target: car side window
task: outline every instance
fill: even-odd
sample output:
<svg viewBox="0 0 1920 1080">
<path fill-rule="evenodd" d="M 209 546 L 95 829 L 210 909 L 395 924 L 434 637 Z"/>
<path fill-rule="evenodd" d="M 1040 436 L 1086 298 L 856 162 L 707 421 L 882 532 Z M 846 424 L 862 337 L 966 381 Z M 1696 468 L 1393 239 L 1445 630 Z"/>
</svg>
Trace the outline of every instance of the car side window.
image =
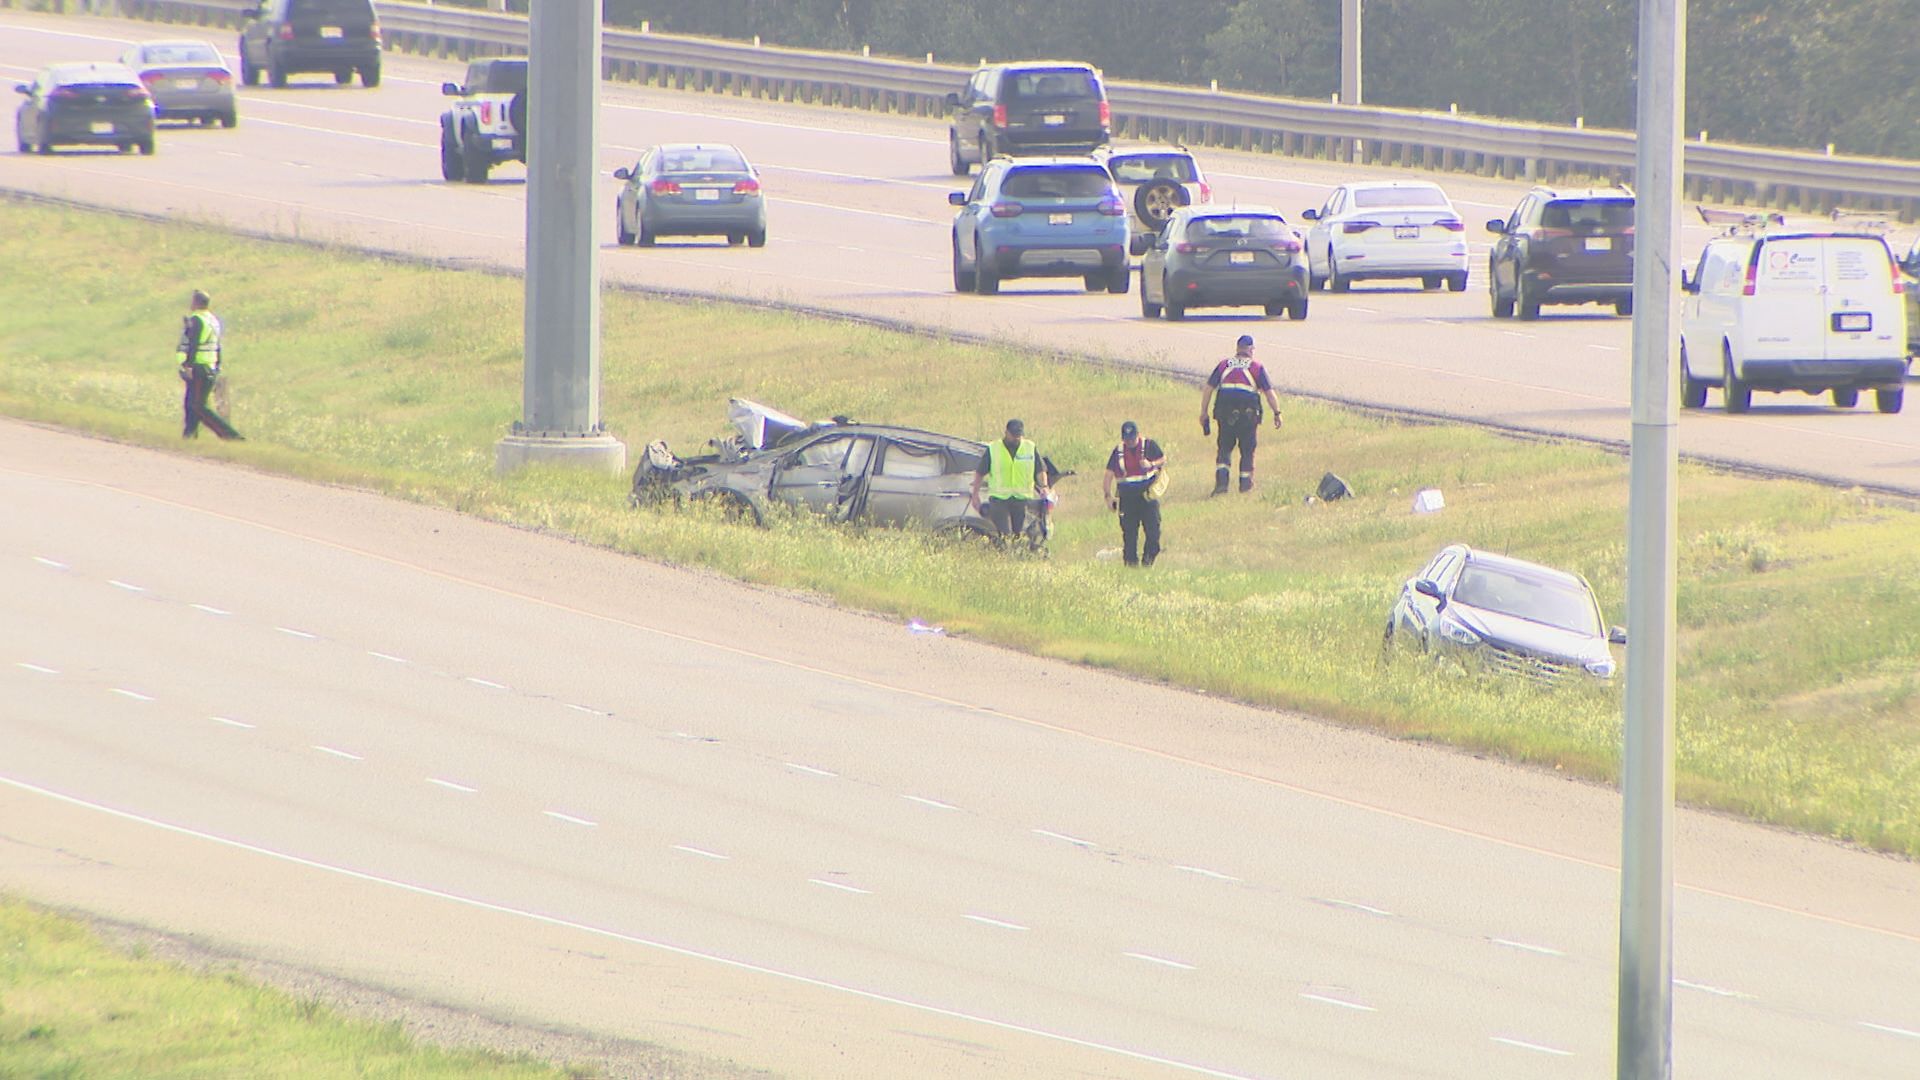
<svg viewBox="0 0 1920 1080">
<path fill-rule="evenodd" d="M 1333 216 L 1340 212 L 1344 194 L 1343 189 L 1336 189 L 1329 197 L 1322 210 L 1321 215 L 1322 219 Z"/>
<path fill-rule="evenodd" d="M 1457 553 L 1445 553 L 1440 558 L 1431 580 L 1441 587 L 1442 592 L 1450 592 L 1464 562 Z"/>
<path fill-rule="evenodd" d="M 991 171 L 984 168 L 976 178 L 968 196 L 968 203 L 977 203 L 984 200 Z"/>
<path fill-rule="evenodd" d="M 796 452 L 792 460 L 792 465 L 796 467 L 817 466 L 837 466 L 846 460 L 849 448 L 853 441 L 851 437 L 842 436 L 822 439 L 810 444 Z"/>
<path fill-rule="evenodd" d="M 1529 218 L 1534 200 L 1529 196 L 1523 198 L 1516 207 L 1508 223 L 1508 233 L 1518 232 Z"/>
<path fill-rule="evenodd" d="M 947 471 L 944 452 L 936 448 L 900 442 L 891 442 L 886 446 L 879 468 L 879 474 L 888 478 L 905 479 L 922 479 L 940 475 Z"/>
</svg>

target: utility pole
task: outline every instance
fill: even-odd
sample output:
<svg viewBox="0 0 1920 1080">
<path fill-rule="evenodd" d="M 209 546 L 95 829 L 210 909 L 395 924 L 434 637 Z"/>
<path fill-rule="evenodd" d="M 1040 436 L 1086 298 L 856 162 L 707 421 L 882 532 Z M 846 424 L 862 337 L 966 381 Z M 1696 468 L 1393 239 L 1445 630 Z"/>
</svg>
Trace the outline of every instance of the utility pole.
<svg viewBox="0 0 1920 1080">
<path fill-rule="evenodd" d="M 600 263 L 592 224 L 603 219 L 596 211 L 599 99 L 601 80 L 601 5 L 577 0 L 550 0 L 531 6 L 528 106 L 528 179 L 524 332 L 523 417 L 496 446 L 496 467 L 503 472 L 531 463 L 567 463 L 618 473 L 625 470 L 626 447 L 603 431 L 600 414 Z"/>
<path fill-rule="evenodd" d="M 1676 365 L 1679 296 L 1675 288 L 1683 160 L 1681 129 L 1685 96 L 1686 0 L 1640 0 L 1637 98 L 1636 221 L 1627 566 L 1627 657 L 1622 775 L 1623 821 L 1617 1038 L 1617 1080 L 1670 1080 L 1672 1074 L 1673 762 L 1676 607 L 1677 456 Z"/>
<path fill-rule="evenodd" d="M 1341 73 L 1340 102 L 1347 105 L 1359 105 L 1363 103 L 1362 90 L 1362 0 L 1341 0 Z"/>
</svg>

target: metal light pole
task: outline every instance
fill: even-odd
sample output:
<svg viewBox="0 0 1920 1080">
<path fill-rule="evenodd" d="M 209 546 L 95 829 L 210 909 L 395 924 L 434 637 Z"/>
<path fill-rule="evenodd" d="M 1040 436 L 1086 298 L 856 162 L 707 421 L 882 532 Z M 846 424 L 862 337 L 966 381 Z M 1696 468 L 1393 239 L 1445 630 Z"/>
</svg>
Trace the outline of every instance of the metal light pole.
<svg viewBox="0 0 1920 1080">
<path fill-rule="evenodd" d="M 625 469 L 625 446 L 603 432 L 600 415 L 600 265 L 592 224 L 602 218 L 595 212 L 601 67 L 601 4 L 584 0 L 549 0 L 531 5 L 528 105 L 528 181 L 524 335 L 523 418 L 496 446 L 496 465 L 502 472 L 532 462 L 571 463 L 617 473 Z"/>
<path fill-rule="evenodd" d="M 1343 105 L 1362 105 L 1362 59 L 1361 38 L 1362 0 L 1342 0 L 1341 33 L 1341 77 L 1340 100 Z"/>
<path fill-rule="evenodd" d="M 1636 217 L 1630 466 L 1627 556 L 1627 656 L 1622 790 L 1624 803 L 1617 1039 L 1618 1080 L 1670 1080 L 1672 1073 L 1672 952 L 1673 896 L 1672 839 L 1675 636 L 1677 417 L 1674 399 L 1679 298 L 1675 288 L 1683 159 L 1681 133 L 1685 95 L 1685 0 L 1640 0 L 1637 106 Z"/>
</svg>

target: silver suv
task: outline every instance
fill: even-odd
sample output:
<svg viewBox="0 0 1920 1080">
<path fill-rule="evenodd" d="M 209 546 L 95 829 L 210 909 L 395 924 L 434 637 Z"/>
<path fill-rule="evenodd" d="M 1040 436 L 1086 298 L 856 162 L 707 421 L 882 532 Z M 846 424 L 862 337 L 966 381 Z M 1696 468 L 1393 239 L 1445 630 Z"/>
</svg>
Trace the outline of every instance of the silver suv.
<svg viewBox="0 0 1920 1080">
<path fill-rule="evenodd" d="M 1135 235 L 1158 236 L 1174 211 L 1184 206 L 1211 204 L 1212 189 L 1194 156 L 1182 145 L 1161 146 L 1118 147 L 1096 151 L 1095 155 L 1107 168 L 1128 207 L 1132 231 Z"/>
</svg>

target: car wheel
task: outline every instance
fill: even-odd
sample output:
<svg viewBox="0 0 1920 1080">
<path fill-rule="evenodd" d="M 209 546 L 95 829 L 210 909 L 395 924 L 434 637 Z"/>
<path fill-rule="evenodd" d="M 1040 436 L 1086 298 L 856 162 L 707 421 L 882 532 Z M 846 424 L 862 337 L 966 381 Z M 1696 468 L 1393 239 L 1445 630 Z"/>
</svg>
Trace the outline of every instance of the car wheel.
<svg viewBox="0 0 1920 1080">
<path fill-rule="evenodd" d="M 1515 294 L 1515 315 L 1522 320 L 1533 320 L 1539 317 L 1540 300 L 1531 294 L 1527 288 L 1524 280 L 1516 275 Z"/>
<path fill-rule="evenodd" d="M 1631 298 L 1617 301 L 1613 305 L 1616 316 L 1627 317 L 1633 315 L 1633 303 Z"/>
<path fill-rule="evenodd" d="M 731 232 L 726 234 L 726 241 L 729 246 L 739 246 L 745 242 L 745 234 L 736 232 Z"/>
<path fill-rule="evenodd" d="M 1286 313 L 1288 306 L 1285 301 L 1273 301 L 1263 305 L 1264 315 L 1269 318 L 1279 318 Z"/>
<path fill-rule="evenodd" d="M 998 294 L 999 288 L 999 277 L 988 261 L 983 258 L 976 241 L 974 257 L 975 273 L 975 290 L 978 295 L 989 296 Z"/>
<path fill-rule="evenodd" d="M 1163 305 L 1150 301 L 1144 273 L 1139 293 L 1141 313 L 1144 318 L 1153 319 L 1159 318 L 1162 312 Z"/>
<path fill-rule="evenodd" d="M 747 233 L 746 240 L 749 247 L 756 248 L 764 248 L 767 243 L 767 232 L 764 227 Z"/>
<path fill-rule="evenodd" d="M 1896 414 L 1900 412 L 1903 406 L 1904 388 L 1875 390 L 1875 402 L 1877 411 L 1884 414 Z"/>
<path fill-rule="evenodd" d="M 1089 274 L 1084 276 L 1083 281 L 1084 291 L 1091 293 L 1102 291 L 1106 286 L 1105 274 Z"/>
<path fill-rule="evenodd" d="M 1423 275 L 1421 279 L 1423 289 L 1427 291 L 1432 291 L 1440 289 L 1443 283 L 1443 275 Z"/>
<path fill-rule="evenodd" d="M 141 155 L 146 156 L 152 156 L 156 150 L 156 143 L 154 135 L 149 135 L 144 138 L 139 140 L 134 144 L 138 149 Z"/>
<path fill-rule="evenodd" d="M 52 153 L 54 144 L 48 135 L 44 131 L 39 134 L 36 149 L 38 154 L 43 155 L 49 155 Z"/>
<path fill-rule="evenodd" d="M 970 170 L 968 163 L 963 159 L 960 150 L 957 132 L 950 130 L 949 137 L 949 153 L 951 174 L 955 176 L 967 176 Z"/>
<path fill-rule="evenodd" d="M 488 180 L 492 162 L 486 140 L 470 129 L 463 141 L 463 171 L 466 182 L 477 184 L 485 184 Z"/>
<path fill-rule="evenodd" d="M 443 180 L 450 182 L 461 182 L 465 175 L 464 159 L 451 131 L 443 128 L 440 146 L 440 158 Z"/>
<path fill-rule="evenodd" d="M 123 154 L 131 153 L 135 144 L 130 142 L 124 142 L 115 145 L 116 153 Z"/>
<path fill-rule="evenodd" d="M 1131 287 L 1132 269 L 1131 265 L 1123 260 L 1108 276 L 1106 288 L 1110 295 L 1125 295 Z"/>
<path fill-rule="evenodd" d="M 1679 350 L 1681 382 L 1681 407 L 1687 409 L 1699 409 L 1705 406 L 1707 395 L 1707 385 L 1704 381 L 1696 379 L 1691 375 L 1688 365 L 1686 344 L 1682 342 Z"/>
<path fill-rule="evenodd" d="M 261 72 L 246 59 L 244 44 L 238 49 L 242 83 L 248 86 L 259 86 L 261 78 Z"/>
<path fill-rule="evenodd" d="M 1294 321 L 1303 321 L 1308 317 L 1309 299 L 1304 295 L 1287 305 L 1287 313 L 1289 318 Z"/>
<path fill-rule="evenodd" d="M 642 213 L 638 218 L 638 230 L 636 238 L 637 246 L 646 247 L 654 247 L 657 237 Z"/>
<path fill-rule="evenodd" d="M 343 85 L 351 81 L 354 73 L 352 69 L 337 69 L 332 73 L 335 79 L 336 85 Z"/>
<path fill-rule="evenodd" d="M 618 244 L 624 246 L 630 246 L 634 244 L 637 238 L 627 227 L 624 213 L 620 209 L 616 201 L 616 239 Z"/>
<path fill-rule="evenodd" d="M 269 82 L 276 88 L 285 88 L 288 80 L 287 73 L 281 66 L 270 59 L 267 73 Z"/>
<path fill-rule="evenodd" d="M 1723 400 L 1725 411 L 1731 414 L 1747 413 L 1751 405 L 1751 388 L 1738 378 L 1729 347 L 1723 345 L 1723 363 L 1724 367 Z"/>
<path fill-rule="evenodd" d="M 981 151 L 980 155 L 982 165 L 1000 155 L 997 144 L 991 132 L 983 129 L 979 136 L 979 140 Z"/>
<path fill-rule="evenodd" d="M 1154 232 L 1160 231 L 1175 210 L 1189 204 L 1191 200 L 1184 187 L 1171 179 L 1156 179 L 1137 188 L 1133 200 L 1133 208 L 1136 215 Z"/>
<path fill-rule="evenodd" d="M 1850 409 L 1858 406 L 1859 392 L 1857 388 L 1833 388 L 1830 392 L 1833 405 L 1839 408 Z"/>
<path fill-rule="evenodd" d="M 381 81 L 381 67 L 377 64 L 359 69 L 360 80 L 364 88 L 375 88 L 379 86 Z"/>
<path fill-rule="evenodd" d="M 1460 271 L 1446 276 L 1446 284 L 1449 291 L 1460 293 L 1466 292 L 1469 276 L 1466 271 Z"/>
<path fill-rule="evenodd" d="M 30 152 L 32 148 L 31 143 L 26 137 L 23 130 L 17 128 L 16 132 L 17 152 L 21 154 L 25 154 Z"/>
<path fill-rule="evenodd" d="M 222 128 L 231 129 L 236 127 L 238 123 L 237 109 L 230 108 L 219 117 Z"/>
<path fill-rule="evenodd" d="M 961 260 L 957 236 L 952 244 L 952 262 L 953 284 L 955 293 L 969 293 L 975 291 L 976 285 L 974 272 L 964 268 Z"/>
<path fill-rule="evenodd" d="M 1162 290 L 1163 294 L 1163 313 L 1166 320 L 1173 321 L 1182 321 L 1185 317 L 1185 305 L 1178 300 L 1163 278 Z"/>
<path fill-rule="evenodd" d="M 1499 287 L 1497 273 L 1490 262 L 1488 277 L 1492 316 L 1497 319 L 1511 318 L 1514 310 L 1514 301 L 1510 295 L 1503 295 Z"/>
<path fill-rule="evenodd" d="M 1351 283 L 1347 277 L 1341 274 L 1335 261 L 1330 247 L 1327 254 L 1328 273 L 1327 283 L 1329 290 L 1336 293 L 1345 293 L 1349 291 Z"/>
</svg>

